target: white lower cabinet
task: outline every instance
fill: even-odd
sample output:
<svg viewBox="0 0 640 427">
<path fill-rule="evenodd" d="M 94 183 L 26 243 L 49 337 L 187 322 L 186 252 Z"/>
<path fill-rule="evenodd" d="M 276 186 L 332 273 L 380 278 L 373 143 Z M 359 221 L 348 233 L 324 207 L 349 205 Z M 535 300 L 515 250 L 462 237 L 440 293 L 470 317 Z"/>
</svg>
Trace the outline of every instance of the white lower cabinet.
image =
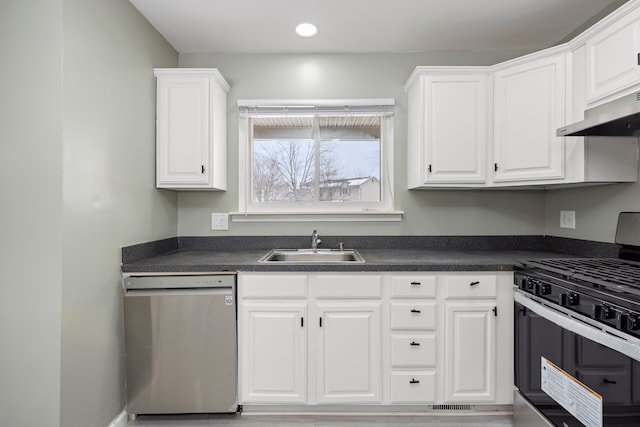
<svg viewBox="0 0 640 427">
<path fill-rule="evenodd" d="M 395 405 L 484 404 L 511 404 L 513 384 L 512 354 L 513 350 L 512 272 L 441 272 L 425 274 L 402 273 L 239 273 L 240 403 L 244 405 Z"/>
<path fill-rule="evenodd" d="M 316 308 L 320 319 L 319 324 L 317 346 L 317 395 L 318 403 L 326 404 L 333 403 L 382 403 L 381 376 L 382 372 L 381 357 L 381 303 L 372 304 L 318 304 Z"/>
<path fill-rule="evenodd" d="M 444 366 L 444 402 L 449 403 L 483 403 L 512 404 L 513 374 L 513 273 L 472 273 L 452 273 L 441 276 L 441 286 L 444 292 L 443 301 L 444 346 L 443 350 Z"/>
<path fill-rule="evenodd" d="M 298 403 L 306 403 L 307 352 L 304 325 L 307 307 L 306 303 L 282 304 L 244 302 L 240 314 L 242 321 L 242 357 L 241 361 L 242 371 L 242 400 L 246 402 Z"/>
<path fill-rule="evenodd" d="M 495 400 L 496 341 L 495 320 L 493 311 L 496 307 L 495 303 L 445 303 L 445 360 L 448 362 L 445 367 L 445 402 L 491 402 Z"/>
</svg>

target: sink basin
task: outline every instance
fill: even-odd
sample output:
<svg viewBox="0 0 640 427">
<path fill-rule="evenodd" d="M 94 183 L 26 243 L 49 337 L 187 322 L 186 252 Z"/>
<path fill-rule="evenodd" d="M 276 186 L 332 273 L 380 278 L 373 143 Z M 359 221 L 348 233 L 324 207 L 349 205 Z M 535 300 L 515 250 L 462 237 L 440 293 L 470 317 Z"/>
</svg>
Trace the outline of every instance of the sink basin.
<svg viewBox="0 0 640 427">
<path fill-rule="evenodd" d="M 319 249 L 315 250 L 309 249 L 273 249 L 258 261 L 264 263 L 304 263 L 308 264 L 323 263 L 364 263 L 364 260 L 357 251 L 353 249 L 336 250 L 330 249 Z"/>
</svg>

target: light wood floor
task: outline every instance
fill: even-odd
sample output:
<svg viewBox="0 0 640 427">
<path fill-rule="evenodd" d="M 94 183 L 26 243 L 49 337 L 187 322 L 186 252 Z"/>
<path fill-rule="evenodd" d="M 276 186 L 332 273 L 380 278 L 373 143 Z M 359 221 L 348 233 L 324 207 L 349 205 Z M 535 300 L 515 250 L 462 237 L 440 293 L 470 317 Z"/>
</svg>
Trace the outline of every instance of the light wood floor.
<svg viewBox="0 0 640 427">
<path fill-rule="evenodd" d="M 140 416 L 134 420 L 129 422 L 128 426 L 153 427 L 213 427 L 217 426 L 234 427 L 244 426 L 251 427 L 351 427 L 415 427 L 422 426 L 445 427 L 513 427 L 512 417 L 507 415 L 457 416 L 452 415 L 446 416 L 431 415 L 419 416 L 391 416 L 387 415 L 373 416 L 300 415 L 244 415 L 221 415 L 199 416 L 192 415 L 182 416 Z"/>
</svg>

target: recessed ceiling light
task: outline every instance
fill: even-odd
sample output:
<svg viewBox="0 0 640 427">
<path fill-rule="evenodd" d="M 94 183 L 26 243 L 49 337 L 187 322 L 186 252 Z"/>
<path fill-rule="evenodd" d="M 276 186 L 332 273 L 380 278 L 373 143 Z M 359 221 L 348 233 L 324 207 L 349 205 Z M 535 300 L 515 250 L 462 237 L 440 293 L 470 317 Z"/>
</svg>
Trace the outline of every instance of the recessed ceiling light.
<svg viewBox="0 0 640 427">
<path fill-rule="evenodd" d="M 308 23 L 302 23 L 296 27 L 296 32 L 299 36 L 304 37 L 311 37 L 317 34 L 318 31 L 316 26 L 312 24 Z"/>
</svg>

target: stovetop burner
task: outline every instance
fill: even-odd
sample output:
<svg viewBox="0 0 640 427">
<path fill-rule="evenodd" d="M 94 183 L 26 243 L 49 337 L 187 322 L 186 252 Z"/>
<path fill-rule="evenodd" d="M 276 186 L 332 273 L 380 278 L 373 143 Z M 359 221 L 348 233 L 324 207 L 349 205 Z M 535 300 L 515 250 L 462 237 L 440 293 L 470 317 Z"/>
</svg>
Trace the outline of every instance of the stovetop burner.
<svg viewBox="0 0 640 427">
<path fill-rule="evenodd" d="M 540 269 L 558 276 L 564 279 L 577 282 L 611 292 L 631 294 L 640 299 L 640 262 L 613 258 L 562 258 L 560 259 L 544 259 L 525 261 L 526 266 Z"/>
</svg>

